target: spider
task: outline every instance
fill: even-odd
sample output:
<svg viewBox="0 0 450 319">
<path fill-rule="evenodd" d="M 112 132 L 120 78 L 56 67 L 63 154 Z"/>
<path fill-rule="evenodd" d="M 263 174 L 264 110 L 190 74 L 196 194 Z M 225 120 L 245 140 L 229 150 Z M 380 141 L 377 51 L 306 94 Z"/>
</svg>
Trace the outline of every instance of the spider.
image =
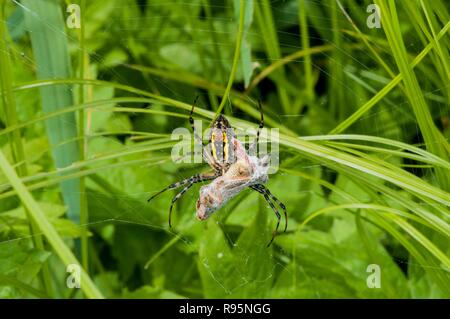
<svg viewBox="0 0 450 319">
<path fill-rule="evenodd" d="M 276 215 L 277 223 L 271 239 L 267 246 L 271 245 L 277 233 L 281 220 L 281 216 L 274 202 L 283 210 L 285 218 L 285 232 L 287 228 L 287 211 L 285 205 L 280 201 L 262 184 L 268 181 L 269 156 L 267 155 L 261 158 L 249 155 L 242 144 L 236 137 L 235 133 L 225 116 L 220 114 L 213 123 L 208 139 L 209 143 L 205 146 L 201 138 L 196 131 L 192 115 L 198 98 L 194 102 L 188 118 L 196 141 L 202 144 L 203 158 L 213 170 L 212 172 L 197 174 L 168 186 L 149 198 L 148 202 L 160 194 L 168 190 L 183 187 L 181 191 L 173 197 L 169 212 L 169 227 L 172 227 L 171 219 L 173 207 L 176 201 L 196 183 L 212 180 L 210 184 L 201 187 L 199 199 L 196 204 L 196 215 L 199 220 L 206 220 L 210 215 L 221 207 L 247 187 L 262 194 Z M 259 142 L 260 132 L 264 126 L 264 120 L 261 103 L 259 102 L 260 113 L 261 117 L 255 140 L 248 150 L 256 148 Z"/>
</svg>

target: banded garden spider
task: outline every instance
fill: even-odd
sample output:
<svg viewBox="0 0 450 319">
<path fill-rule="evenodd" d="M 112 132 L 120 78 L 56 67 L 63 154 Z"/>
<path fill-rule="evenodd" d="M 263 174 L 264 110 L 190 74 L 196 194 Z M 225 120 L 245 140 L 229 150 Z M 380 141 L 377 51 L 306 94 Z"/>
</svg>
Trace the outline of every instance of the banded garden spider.
<svg viewBox="0 0 450 319">
<path fill-rule="evenodd" d="M 196 204 L 196 215 L 199 220 L 204 220 L 247 187 L 262 194 L 276 215 L 277 224 L 268 246 L 272 244 L 279 227 L 281 216 L 274 202 L 283 210 L 285 218 L 285 232 L 287 228 L 287 213 L 285 205 L 274 196 L 263 184 L 268 181 L 269 156 L 267 155 L 261 158 L 249 155 L 242 144 L 236 137 L 235 133 L 225 116 L 220 114 L 213 123 L 208 139 L 209 143 L 205 146 L 201 138 L 196 131 L 192 115 L 198 98 L 194 102 L 188 118 L 193 131 L 195 140 L 202 145 L 203 158 L 214 171 L 194 175 L 181 181 L 171 184 L 148 199 L 148 202 L 160 194 L 168 190 L 183 187 L 181 191 L 173 197 L 169 212 L 169 227 L 172 227 L 171 219 L 173 207 L 176 201 L 196 183 L 212 180 L 210 184 L 201 187 L 199 199 Z M 259 104 L 261 117 L 255 140 L 249 149 L 256 148 L 259 142 L 260 133 L 264 125 L 264 119 L 261 102 Z"/>
</svg>

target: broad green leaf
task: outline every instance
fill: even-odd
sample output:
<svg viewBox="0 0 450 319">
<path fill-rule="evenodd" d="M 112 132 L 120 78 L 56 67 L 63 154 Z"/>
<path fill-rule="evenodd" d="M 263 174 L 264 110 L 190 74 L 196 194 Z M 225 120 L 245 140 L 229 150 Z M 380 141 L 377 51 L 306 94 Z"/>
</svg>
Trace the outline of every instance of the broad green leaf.
<svg viewBox="0 0 450 319">
<path fill-rule="evenodd" d="M 22 2 L 27 29 L 30 34 L 33 50 L 34 59 L 37 66 L 36 72 L 39 79 L 50 78 L 66 78 L 71 76 L 71 67 L 64 21 L 61 8 L 58 0 L 50 0 L 34 1 L 26 0 Z M 78 145 L 74 139 L 77 135 L 77 124 L 73 112 L 46 121 L 47 134 L 50 142 L 56 168 L 62 168 L 68 166 L 79 159 Z M 63 109 L 73 104 L 73 100 L 71 86 L 42 87 L 40 92 L 43 111 L 47 113 Z M 79 193 L 79 179 L 73 179 L 60 183 L 64 200 L 68 208 L 68 215 L 72 221 L 78 223 L 80 206 Z"/>
</svg>

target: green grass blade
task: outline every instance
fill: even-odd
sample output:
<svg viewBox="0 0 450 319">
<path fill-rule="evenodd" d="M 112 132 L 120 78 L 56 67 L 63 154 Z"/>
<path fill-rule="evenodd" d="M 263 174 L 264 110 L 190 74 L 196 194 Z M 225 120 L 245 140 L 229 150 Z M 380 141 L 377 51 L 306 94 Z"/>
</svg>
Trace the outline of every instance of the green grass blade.
<svg viewBox="0 0 450 319">
<path fill-rule="evenodd" d="M 84 12 L 86 8 L 86 0 L 81 0 L 80 11 L 81 26 L 79 32 L 80 49 L 79 56 L 79 77 L 82 82 L 85 76 L 85 68 L 88 60 L 87 56 L 87 52 L 85 52 L 85 31 Z M 80 221 L 80 225 L 88 225 L 89 221 L 88 209 L 86 191 L 86 182 L 84 177 L 80 177 L 80 211 L 79 215 Z M 80 154 L 80 159 L 82 162 L 85 158 L 87 153 L 87 139 L 85 135 L 85 108 L 80 109 L 78 119 L 80 140 L 79 144 Z M 81 237 L 81 254 L 82 264 L 88 273 L 89 272 L 88 251 L 88 241 L 87 228 L 85 228 Z M 78 102 L 83 105 L 85 94 L 84 85 L 79 85 L 79 97 Z"/>
<path fill-rule="evenodd" d="M 301 43 L 303 51 L 308 52 L 310 48 L 307 15 L 305 1 L 307 0 L 299 0 L 298 12 L 299 16 L 299 22 L 301 37 Z M 306 53 L 304 57 L 305 88 L 308 99 L 313 100 L 314 98 L 314 85 L 312 75 L 312 61 L 310 53 Z"/>
<path fill-rule="evenodd" d="M 38 79 L 51 78 L 67 78 L 71 76 L 71 67 L 68 49 L 67 36 L 65 32 L 65 26 L 61 8 L 58 0 L 48 0 L 40 1 L 26 0 L 22 2 L 27 28 L 30 32 L 30 36 L 33 49 L 34 58 L 37 66 L 37 75 Z M 46 122 L 47 134 L 51 145 L 55 145 L 77 136 L 77 126 L 74 113 L 69 113 L 50 119 Z M 40 91 L 42 104 L 44 112 L 51 112 L 59 110 L 73 104 L 72 87 L 64 84 L 64 86 L 41 87 Z M 80 185 L 78 179 L 62 182 L 61 188 L 64 201 L 68 208 L 68 217 L 75 222 L 79 224 L 80 198 Z M 77 142 L 63 144 L 53 149 L 53 156 L 56 167 L 60 168 L 68 166 L 79 159 L 79 151 Z"/>
<path fill-rule="evenodd" d="M 427 104 L 422 93 L 418 80 L 408 62 L 408 57 L 401 33 L 396 9 L 395 2 L 389 2 L 389 10 L 385 1 L 377 1 L 383 14 L 383 24 L 385 33 L 391 46 L 393 55 L 400 71 L 403 76 L 403 81 L 405 85 L 405 91 L 414 113 L 428 149 L 433 153 L 442 158 L 448 161 L 448 154 L 444 145 L 448 146 L 447 142 L 435 125 Z M 442 188 L 446 190 L 450 189 L 450 180 L 447 173 L 438 168 L 435 171 L 439 182 Z M 432 45 L 436 45 L 434 40 Z"/>
<path fill-rule="evenodd" d="M 330 131 L 330 134 L 337 134 L 342 132 L 349 127 L 381 100 L 393 89 L 403 80 L 403 74 L 401 73 L 391 80 L 388 84 L 350 116 L 343 121 L 338 124 L 334 129 Z M 434 45 L 434 42 L 428 44 L 416 58 L 412 62 L 409 67 L 411 69 L 418 65 L 423 59 L 432 49 Z M 446 35 L 450 28 L 450 22 L 448 22 L 437 35 L 436 39 L 439 40 Z"/>
<path fill-rule="evenodd" d="M 28 210 L 32 218 L 36 223 L 56 253 L 61 259 L 65 265 L 73 264 L 80 265 L 78 261 L 50 223 L 38 204 L 16 174 L 12 166 L 8 162 L 3 153 L 0 150 L 0 168 L 13 187 L 16 191 L 23 204 Z M 103 296 L 94 284 L 87 273 L 81 268 L 81 288 L 88 298 L 103 298 Z"/>
</svg>

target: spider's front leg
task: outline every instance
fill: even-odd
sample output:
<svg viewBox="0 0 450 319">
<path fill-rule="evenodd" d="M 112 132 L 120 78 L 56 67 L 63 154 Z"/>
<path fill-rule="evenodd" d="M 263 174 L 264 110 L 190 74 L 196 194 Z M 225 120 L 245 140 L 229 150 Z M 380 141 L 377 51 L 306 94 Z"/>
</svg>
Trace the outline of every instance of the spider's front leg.
<svg viewBox="0 0 450 319">
<path fill-rule="evenodd" d="M 189 122 L 193 131 L 195 140 L 202 145 L 202 147 L 204 146 L 203 143 L 201 136 L 197 133 L 194 123 L 193 114 L 194 109 L 199 98 L 199 96 L 197 96 L 194 101 L 192 108 L 189 115 Z"/>
<path fill-rule="evenodd" d="M 197 174 L 178 182 L 174 183 L 168 186 L 157 193 L 148 199 L 148 203 L 154 198 L 164 192 L 171 189 L 175 189 L 180 187 L 185 186 L 178 194 L 173 197 L 169 213 L 169 227 L 171 227 L 171 219 L 172 209 L 175 202 L 191 187 L 196 183 L 210 180 L 214 179 L 218 176 L 216 172 L 212 172 L 208 173 Z"/>
</svg>

